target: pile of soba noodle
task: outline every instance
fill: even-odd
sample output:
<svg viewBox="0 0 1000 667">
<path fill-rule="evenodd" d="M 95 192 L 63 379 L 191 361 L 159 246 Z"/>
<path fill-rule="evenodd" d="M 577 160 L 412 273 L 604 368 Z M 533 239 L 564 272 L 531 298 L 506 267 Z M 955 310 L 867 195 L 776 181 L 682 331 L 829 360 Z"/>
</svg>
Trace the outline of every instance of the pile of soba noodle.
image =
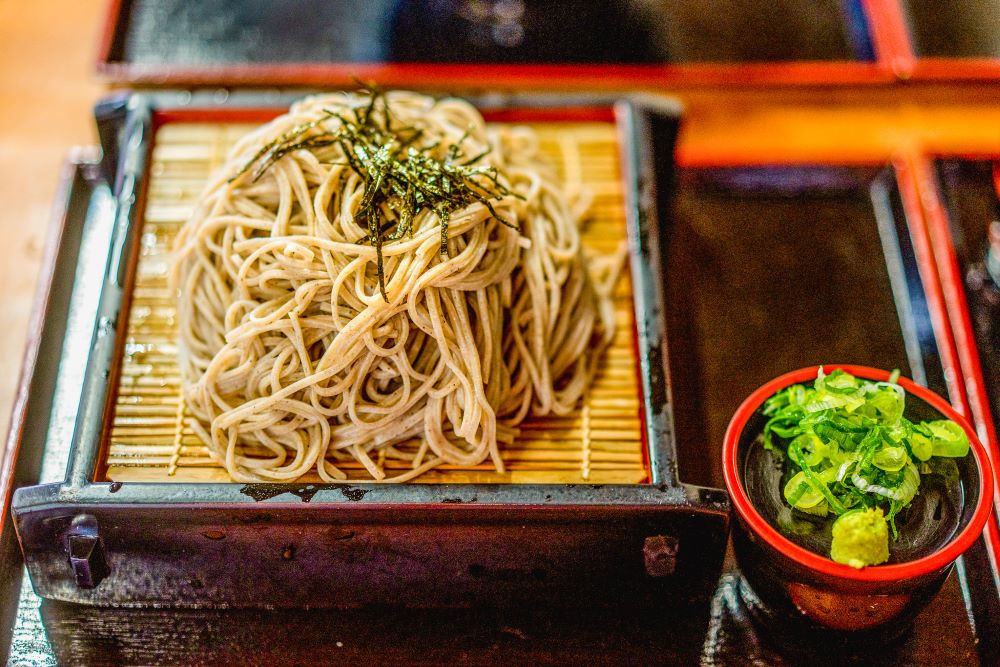
<svg viewBox="0 0 1000 667">
<path fill-rule="evenodd" d="M 529 128 L 489 126 L 468 102 L 394 91 L 383 94 L 394 124 L 420 129 L 420 148 L 444 162 L 455 144 L 479 164 L 494 167 L 506 195 L 490 201 L 496 216 L 480 201 L 450 213 L 443 255 L 441 219 L 426 208 L 413 219 L 411 232 L 382 245 L 385 296 L 380 292 L 376 248 L 365 240 L 369 230 L 356 219 L 366 182 L 336 144 L 287 152 L 256 174 L 245 168 L 265 149 L 293 133 L 323 135 L 371 103 L 371 92 L 310 97 L 293 105 L 289 112 L 241 139 L 207 187 L 194 214 L 180 232 L 173 278 L 178 294 L 183 389 L 195 432 L 236 482 L 291 481 L 314 469 L 325 482 L 347 479 L 345 469 L 365 470 L 373 481 L 407 481 L 438 465 L 473 466 L 488 459 L 502 472 L 501 446 L 515 438 L 517 425 L 529 415 L 567 414 L 586 392 L 599 355 L 613 333 L 610 291 L 617 271 L 607 258 L 586 259 L 579 235 L 580 196 L 568 197 L 539 153 L 537 137 Z M 380 212 L 390 233 L 400 214 L 386 203 Z"/>
</svg>

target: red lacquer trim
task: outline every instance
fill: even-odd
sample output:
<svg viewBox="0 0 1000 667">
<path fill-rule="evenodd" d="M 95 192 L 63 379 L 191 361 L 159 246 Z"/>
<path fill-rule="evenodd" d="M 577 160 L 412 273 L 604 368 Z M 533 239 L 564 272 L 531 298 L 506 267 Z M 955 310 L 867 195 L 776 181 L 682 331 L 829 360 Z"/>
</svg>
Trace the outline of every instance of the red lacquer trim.
<svg viewBox="0 0 1000 667">
<path fill-rule="evenodd" d="M 886 83 L 893 80 L 893 74 L 878 62 L 818 61 L 730 64 L 709 63 L 673 65 L 435 64 L 426 63 L 382 64 L 336 63 L 304 63 L 233 65 L 199 68 L 166 64 L 138 64 L 103 61 L 97 65 L 98 72 L 107 79 L 119 83 L 167 86 L 174 85 L 300 85 L 322 87 L 354 87 L 358 78 L 381 85 L 423 88 L 468 87 L 481 89 L 485 86 L 504 88 L 535 89 L 556 86 L 562 89 L 606 89 L 659 88 L 665 85 L 711 86 L 723 84 L 742 85 L 777 84 L 861 84 Z"/>
<path fill-rule="evenodd" d="M 1000 554 L 1000 525 L 998 525 L 996 518 L 998 511 L 994 505 L 994 520 L 988 521 L 984 535 L 989 558 L 990 566 L 993 572 L 994 579 L 996 579 L 998 572 L 998 554 Z M 997 470 L 995 464 L 993 469 Z"/>
<path fill-rule="evenodd" d="M 592 122 L 615 123 L 617 119 L 613 107 L 609 106 L 587 107 L 567 107 L 554 106 L 531 108 L 527 107 L 496 109 L 485 108 L 480 111 L 487 122 L 505 123 L 516 122 Z"/>
<path fill-rule="evenodd" d="M 911 78 L 915 61 L 907 23 L 899 0 L 861 0 L 868 19 L 871 37 L 874 44 L 878 62 L 897 77 L 903 79 Z"/>
<path fill-rule="evenodd" d="M 1000 456 L 997 447 L 997 440 L 989 412 L 989 404 L 963 289 L 947 219 L 941 206 L 930 161 L 922 153 L 913 153 L 907 157 L 912 169 L 911 178 L 900 178 L 901 184 L 905 180 L 908 194 L 904 199 L 915 203 L 921 210 L 912 219 L 922 221 L 920 237 L 929 241 L 931 259 L 934 265 L 933 298 L 928 294 L 929 307 L 933 306 L 932 317 L 936 322 L 942 315 L 946 317 L 950 334 L 943 339 L 936 333 L 952 401 L 958 403 L 960 411 L 984 429 L 982 441 L 996 474 L 1000 474 Z M 1000 528 L 995 520 L 988 522 L 984 536 L 991 559 L 995 560 L 1000 551 Z M 994 477 L 994 510 L 1000 513 L 1000 478 Z M 948 351 L 949 363 L 944 361 L 944 349 Z"/>
<path fill-rule="evenodd" d="M 922 576 L 936 571 L 952 562 L 969 548 L 981 534 L 992 509 L 992 497 L 987 491 L 987 481 L 994 478 L 988 454 L 968 421 L 944 400 L 929 390 L 901 377 L 898 381 L 905 391 L 923 400 L 943 415 L 959 424 L 969 437 L 972 453 L 980 470 L 979 499 L 969 523 L 943 548 L 930 555 L 907 563 L 874 566 L 858 569 L 840 564 L 805 549 L 786 538 L 759 514 L 747 495 L 737 470 L 737 450 L 743 428 L 765 400 L 787 386 L 815 379 L 819 367 L 810 367 L 788 373 L 768 382 L 752 393 L 736 411 L 726 431 L 723 447 L 723 474 L 734 508 L 755 533 L 774 548 L 802 566 L 826 575 L 848 580 L 874 582 L 890 582 Z M 842 369 L 856 376 L 879 381 L 886 381 L 890 375 L 889 371 L 859 366 L 834 364 L 824 366 L 826 370 Z"/>
<path fill-rule="evenodd" d="M 913 245 L 915 258 L 925 295 L 949 397 L 951 401 L 963 415 L 967 415 L 968 396 L 966 388 L 962 380 L 960 346 L 956 344 L 949 322 L 947 304 L 936 265 L 932 242 L 927 230 L 918 185 L 918 177 L 908 165 L 912 160 L 904 157 L 895 160 L 894 165 L 905 215 Z"/>
<path fill-rule="evenodd" d="M 938 157 L 949 159 L 963 160 L 968 161 L 993 161 L 999 159 L 996 150 L 967 150 L 953 151 L 944 149 L 940 150 L 933 144 L 929 147 L 925 145 L 926 152 L 917 155 L 916 157 L 928 160 L 929 162 Z"/>
<path fill-rule="evenodd" d="M 964 284 L 956 252 L 952 242 L 949 220 L 941 201 L 932 164 L 929 158 L 920 155 L 913 160 L 921 188 L 924 193 L 923 202 L 929 231 L 933 244 L 948 313 L 956 339 L 963 377 L 967 378 L 966 386 L 969 413 L 980 427 L 991 457 L 996 467 L 1000 464 L 1000 445 L 996 428 L 990 413 L 990 403 L 988 398 L 965 293 Z M 995 488 L 997 505 L 1000 509 L 1000 480 Z M 1000 536 L 995 545 L 1000 553 Z"/>
<path fill-rule="evenodd" d="M 0 514 L 0 531 L 10 517 L 10 504 L 14 486 L 14 476 L 29 408 L 29 398 L 45 324 L 45 317 L 52 292 L 60 287 L 54 284 L 55 267 L 67 223 L 68 211 L 66 204 L 72 187 L 78 163 L 93 162 L 95 158 L 92 152 L 77 148 L 64 165 L 60 175 L 56 208 L 50 221 L 45 250 L 41 266 L 28 327 L 26 348 L 23 358 L 11 415 L 10 424 L 0 465 L 0 494 L 3 504 Z"/>
<path fill-rule="evenodd" d="M 881 166 L 891 161 L 894 151 L 888 148 L 855 153 L 850 152 L 846 149 L 834 149 L 827 147 L 807 147 L 801 150 L 770 146 L 737 147 L 700 145 L 692 147 L 682 142 L 676 147 L 675 162 L 682 167 L 720 167 L 743 166 L 760 168 L 795 165 L 816 165 L 858 167 L 866 167 Z"/>
<path fill-rule="evenodd" d="M 98 41 L 98 48 L 96 58 L 96 70 L 101 71 L 111 60 L 111 53 L 114 41 L 120 21 L 122 10 L 122 0 L 108 0 L 103 24 L 101 28 L 101 34 Z"/>
<path fill-rule="evenodd" d="M 261 123 L 268 122 L 286 111 L 286 107 L 240 107 L 225 106 L 217 108 L 194 107 L 190 108 L 166 108 L 153 110 L 154 128 L 169 123 Z M 563 107 L 550 107 L 498 109 L 482 109 L 482 115 L 487 122 L 519 122 L 523 123 L 540 122 L 600 122 L 611 123 L 615 122 L 615 115 L 612 107 L 597 106 Z"/>
<path fill-rule="evenodd" d="M 460 87 L 542 88 L 556 86 L 563 89 L 597 89 L 660 88 L 665 85 L 704 86 L 727 85 L 868 84 L 886 83 L 908 76 L 913 59 L 903 14 L 896 0 L 861 0 L 870 36 L 876 52 L 876 62 L 844 60 L 818 61 L 609 65 L 599 64 L 455 64 L 433 63 L 265 63 L 198 66 L 163 63 L 133 63 L 111 60 L 114 39 L 125 24 L 121 19 L 123 0 L 109 0 L 95 68 L 100 75 L 116 83 L 168 86 L 299 85 L 326 87 L 352 87 L 357 78 L 374 80 L 382 85 L 425 88 Z"/>
<path fill-rule="evenodd" d="M 154 109 L 153 114 L 153 120 L 154 128 L 170 123 L 266 123 L 288 110 L 284 107 L 253 107 L 243 108 L 228 106 L 218 108 L 204 108 L 200 107 L 186 108 L 172 108 Z"/>
<path fill-rule="evenodd" d="M 666 85 L 699 86 L 781 84 L 873 84 L 890 82 L 894 79 L 949 80 L 1000 80 L 1000 58 L 969 58 L 917 57 L 913 49 L 906 18 L 899 0 L 861 0 L 876 55 L 875 63 L 852 61 L 823 61 L 671 64 L 663 65 L 500 65 L 413 63 L 298 63 L 204 66 L 129 63 L 111 60 L 111 51 L 121 23 L 123 0 L 109 0 L 98 44 L 96 70 L 104 78 L 117 83 L 169 86 L 188 85 L 302 85 L 332 87 L 352 86 L 357 78 L 371 78 L 384 85 L 430 88 L 447 86 L 543 88 L 554 85 L 567 89 L 602 89 L 654 88 Z"/>
<path fill-rule="evenodd" d="M 995 472 L 1000 471 L 996 435 L 989 412 L 989 405 L 968 312 L 961 280 L 955 281 L 960 274 L 950 235 L 947 219 L 940 204 L 930 161 L 920 153 L 909 156 L 913 177 L 907 180 L 908 186 L 916 186 L 916 192 L 910 194 L 910 199 L 916 199 L 923 213 L 920 217 L 924 222 L 922 235 L 929 239 L 935 277 L 933 281 L 935 296 L 933 300 L 935 313 L 943 310 L 949 324 L 948 348 L 949 358 L 957 357 L 957 369 L 953 360 L 948 363 L 954 372 L 946 374 L 953 403 L 958 401 L 961 412 L 970 416 L 974 422 L 984 429 L 982 440 Z M 1000 552 L 1000 530 L 995 520 L 988 522 L 984 535 L 992 559 Z M 994 508 L 1000 512 L 1000 480 L 994 478 Z M 951 262 L 941 255 L 951 255 Z M 932 315 L 935 320 L 941 315 Z M 944 348 L 939 341 L 939 350 Z"/>
<path fill-rule="evenodd" d="M 932 58 L 918 58 L 915 62 L 912 75 L 914 79 L 928 80 L 979 81 L 987 81 L 1000 79 L 1000 58 L 948 58 L 934 57 Z"/>
</svg>

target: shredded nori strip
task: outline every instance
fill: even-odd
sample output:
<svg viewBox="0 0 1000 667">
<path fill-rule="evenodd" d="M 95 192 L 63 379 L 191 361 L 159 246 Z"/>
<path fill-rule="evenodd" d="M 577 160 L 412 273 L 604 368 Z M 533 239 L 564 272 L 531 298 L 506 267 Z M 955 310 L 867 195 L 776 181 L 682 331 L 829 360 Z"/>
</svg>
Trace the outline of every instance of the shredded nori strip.
<svg viewBox="0 0 1000 667">
<path fill-rule="evenodd" d="M 370 96 L 369 104 L 343 112 L 327 108 L 319 118 L 292 128 L 260 149 L 229 181 L 235 181 L 252 170 L 251 182 L 255 182 L 273 165 L 289 153 L 338 145 L 344 154 L 345 163 L 364 181 L 364 193 L 355 218 L 368 231 L 357 243 L 367 243 L 375 248 L 379 291 L 387 303 L 382 249 L 384 244 L 412 234 L 412 224 L 415 217 L 425 210 L 433 211 L 439 219 L 441 234 L 440 253 L 447 256 L 450 215 L 476 202 L 484 205 L 494 219 L 516 230 L 518 226 L 498 215 L 492 203 L 506 196 L 521 197 L 503 184 L 496 169 L 488 165 L 476 165 L 490 152 L 490 148 L 475 156 L 466 156 L 462 146 L 468 133 L 446 149 L 446 157 L 440 160 L 432 153 L 440 147 L 438 143 L 420 144 L 423 133 L 419 128 L 393 125 L 393 116 L 384 92 L 374 87 L 361 90 Z M 381 214 L 384 206 L 396 216 L 395 226 Z M 335 128 L 329 130 L 323 123 L 332 119 L 339 121 Z M 309 134 L 319 127 L 321 134 Z"/>
</svg>

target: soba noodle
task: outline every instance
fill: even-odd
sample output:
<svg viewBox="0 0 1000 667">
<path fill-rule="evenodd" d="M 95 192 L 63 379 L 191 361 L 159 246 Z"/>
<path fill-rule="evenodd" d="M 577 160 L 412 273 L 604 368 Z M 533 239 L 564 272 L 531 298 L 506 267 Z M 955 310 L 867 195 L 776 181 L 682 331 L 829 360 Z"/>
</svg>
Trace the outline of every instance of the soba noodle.
<svg viewBox="0 0 1000 667">
<path fill-rule="evenodd" d="M 440 161 L 449 160 L 448 147 L 461 145 L 465 155 L 479 156 L 474 164 L 495 167 L 507 194 L 491 202 L 495 215 L 479 201 L 450 213 L 444 255 L 440 217 L 426 208 L 413 218 L 411 233 L 382 245 L 385 297 L 380 293 L 376 248 L 364 241 L 369 230 L 357 220 L 366 182 L 337 143 L 286 152 L 255 175 L 241 170 L 267 147 L 296 132 L 307 137 L 336 131 L 343 119 L 372 103 L 368 92 L 314 97 L 295 103 L 289 112 L 241 139 L 206 189 L 196 211 L 179 235 L 173 279 L 179 298 L 180 354 L 184 393 L 194 431 L 236 482 L 291 481 L 314 469 L 325 482 L 347 479 L 342 463 L 358 461 L 373 481 L 407 481 L 443 463 L 470 467 L 488 459 L 502 472 L 501 446 L 514 440 L 517 425 L 529 415 L 568 414 L 586 392 L 599 356 L 614 332 L 610 296 L 615 270 L 605 261 L 585 262 L 578 226 L 580 215 L 539 153 L 537 136 L 527 127 L 487 127 L 479 113 L 465 101 L 393 91 L 384 95 L 394 124 L 420 129 L 422 146 Z M 399 212 L 384 204 L 380 211 L 389 225 L 398 225 Z M 600 276 L 588 274 L 587 264 L 603 267 Z"/>
</svg>

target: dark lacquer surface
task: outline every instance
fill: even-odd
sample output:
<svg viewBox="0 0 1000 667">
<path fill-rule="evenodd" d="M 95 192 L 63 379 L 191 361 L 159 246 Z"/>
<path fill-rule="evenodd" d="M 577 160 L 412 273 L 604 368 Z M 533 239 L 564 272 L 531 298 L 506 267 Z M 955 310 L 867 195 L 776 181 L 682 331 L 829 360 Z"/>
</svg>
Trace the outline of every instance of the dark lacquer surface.
<svg viewBox="0 0 1000 667">
<path fill-rule="evenodd" d="M 89 227 L 116 219 L 112 241 L 79 256 L 99 274 L 100 299 L 86 326 L 65 338 L 89 346 L 89 355 L 47 355 L 62 362 L 58 381 L 77 372 L 83 378 L 75 395 L 54 405 L 78 409 L 59 424 L 68 425 L 64 445 L 44 435 L 38 441 L 73 451 L 69 466 L 50 482 L 16 490 L 11 505 L 34 588 L 42 597 L 81 604 L 225 607 L 366 607 L 372 605 L 449 606 L 510 605 L 541 600 L 552 606 L 589 598 L 599 606 L 625 599 L 632 606 L 696 594 L 708 597 L 721 570 L 728 528 L 728 506 L 724 491 L 684 488 L 674 482 L 673 438 L 667 419 L 663 365 L 644 363 L 641 370 L 652 483 L 612 485 L 448 484 L 219 484 L 107 483 L 91 478 L 101 461 L 109 402 L 121 349 L 112 322 L 122 322 L 129 286 L 124 270 L 138 254 L 141 215 L 131 203 L 141 198 L 146 173 L 140 173 L 152 135 L 154 109 L 170 110 L 174 93 L 113 98 L 102 104 L 97 116 L 103 137 L 111 137 L 120 159 L 108 170 L 120 185 L 117 214 L 78 222 Z M 652 205 L 629 196 L 629 234 L 636 252 L 631 263 L 638 356 L 647 361 L 660 351 L 659 301 L 653 295 L 659 282 L 645 248 L 658 228 Z M 626 147 L 622 160 L 632 166 L 637 152 L 650 153 L 635 128 L 648 126 L 655 119 L 658 154 L 670 166 L 678 121 L 675 106 L 661 105 L 657 111 L 624 102 L 616 106 Z M 629 168 L 625 189 L 634 190 L 639 169 Z M 236 93 L 232 104 L 251 103 L 262 98 Z M 45 412 L 28 416 L 45 423 Z M 541 97 L 523 103 L 543 105 Z"/>
<path fill-rule="evenodd" d="M 1000 57 L 1000 0 L 900 0 L 908 20 L 915 53 L 920 56 L 949 57 Z"/>
<path fill-rule="evenodd" d="M 540 607 L 515 611 L 461 610 L 271 611 L 126 610 L 96 608 L 40 601 L 29 593 L 23 596 L 9 664 L 21 666 L 70 665 L 190 665 L 245 664 L 263 665 L 366 664 L 545 665 L 575 664 L 780 665 L 870 664 L 875 665 L 977 665 L 979 661 L 960 592 L 954 575 L 900 643 L 857 654 L 834 654 L 822 649 L 799 655 L 759 637 L 737 595 L 738 576 L 732 569 L 723 576 L 711 602 L 672 614 L 590 611 L 582 600 L 580 610 L 555 612 Z"/>
<path fill-rule="evenodd" d="M 899 311 L 894 300 L 892 276 L 902 292 L 908 288 L 897 262 L 887 261 L 880 232 L 907 248 L 910 244 L 892 174 L 869 168 L 803 167 L 684 171 L 671 227 L 666 232 L 666 294 L 670 376 L 675 414 L 681 479 L 714 486 L 722 484 L 719 447 L 730 418 L 745 397 L 768 380 L 798 368 L 833 362 L 901 369 L 923 383 L 934 380 L 944 392 L 941 371 L 924 358 L 934 359 L 932 333 L 918 306 Z M 911 314 L 908 351 L 900 320 L 900 311 Z"/>
<path fill-rule="evenodd" d="M 392 62 L 471 63 L 662 63 L 821 60 L 874 60 L 874 54 L 860 0 L 722 0 L 637 2 L 606 2 L 602 0 L 360 0 L 337 2 L 318 0 L 250 0 L 236 4 L 225 0 L 124 0 L 109 58 L 110 62 L 196 66 L 273 63 L 369 63 Z"/>
<path fill-rule="evenodd" d="M 952 159 L 939 161 L 937 165 L 941 188 L 951 225 L 953 243 L 965 283 L 966 296 L 983 372 L 985 386 L 995 424 L 1000 424 L 1000 288 L 991 279 L 986 269 L 985 260 L 989 243 L 987 234 L 990 223 L 1000 219 L 1000 205 L 994 179 L 994 162 L 983 160 L 978 161 Z"/>
</svg>

